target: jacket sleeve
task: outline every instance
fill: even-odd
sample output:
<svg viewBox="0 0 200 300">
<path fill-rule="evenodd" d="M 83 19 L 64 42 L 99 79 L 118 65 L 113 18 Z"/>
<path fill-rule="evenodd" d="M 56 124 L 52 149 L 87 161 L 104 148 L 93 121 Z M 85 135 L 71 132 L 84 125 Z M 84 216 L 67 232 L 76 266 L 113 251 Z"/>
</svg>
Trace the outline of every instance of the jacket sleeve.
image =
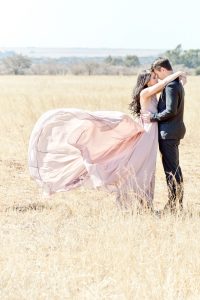
<svg viewBox="0 0 200 300">
<path fill-rule="evenodd" d="M 168 84 L 165 89 L 166 101 L 166 109 L 163 111 L 159 113 L 156 113 L 152 114 L 151 118 L 151 122 L 158 121 L 164 121 L 172 118 L 177 114 L 179 95 L 179 89 L 177 84 L 173 82 L 172 82 Z"/>
</svg>

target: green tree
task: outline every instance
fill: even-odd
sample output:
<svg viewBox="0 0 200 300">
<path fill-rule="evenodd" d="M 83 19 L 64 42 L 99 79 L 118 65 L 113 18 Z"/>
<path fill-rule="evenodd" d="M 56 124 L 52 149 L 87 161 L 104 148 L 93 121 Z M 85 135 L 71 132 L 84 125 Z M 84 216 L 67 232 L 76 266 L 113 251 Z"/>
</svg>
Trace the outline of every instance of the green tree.
<svg viewBox="0 0 200 300">
<path fill-rule="evenodd" d="M 3 63 L 7 70 L 13 74 L 17 75 L 19 74 L 23 74 L 25 70 L 26 69 L 30 68 L 31 64 L 32 64 L 30 59 L 27 57 L 19 54 L 15 54 L 17 55 L 14 55 L 7 57 L 3 59 Z"/>
<path fill-rule="evenodd" d="M 108 56 L 105 60 L 106 63 L 112 65 L 124 65 L 124 60 L 120 57 L 116 57 Z"/>
<path fill-rule="evenodd" d="M 112 65 L 124 65 L 124 62 L 122 58 L 120 57 L 114 57 L 112 60 Z"/>
<path fill-rule="evenodd" d="M 107 58 L 106 56 L 105 63 L 110 64 L 112 64 L 112 61 L 113 59 L 111 55 L 110 54 Z"/>
<path fill-rule="evenodd" d="M 182 47 L 180 43 L 179 45 L 177 45 L 175 49 L 166 51 L 164 55 L 169 59 L 172 64 L 181 64 L 182 62 L 181 63 L 182 58 L 181 58 L 183 50 L 182 51 Z"/>
<path fill-rule="evenodd" d="M 195 68 L 199 66 L 200 66 L 200 49 L 190 49 L 192 50 L 184 51 L 184 54 L 182 56 L 182 62 L 186 67 L 191 68 Z"/>
<path fill-rule="evenodd" d="M 125 57 L 125 61 L 124 62 L 127 67 L 138 67 L 140 64 L 140 62 L 137 56 L 135 55 L 128 55 Z"/>
</svg>

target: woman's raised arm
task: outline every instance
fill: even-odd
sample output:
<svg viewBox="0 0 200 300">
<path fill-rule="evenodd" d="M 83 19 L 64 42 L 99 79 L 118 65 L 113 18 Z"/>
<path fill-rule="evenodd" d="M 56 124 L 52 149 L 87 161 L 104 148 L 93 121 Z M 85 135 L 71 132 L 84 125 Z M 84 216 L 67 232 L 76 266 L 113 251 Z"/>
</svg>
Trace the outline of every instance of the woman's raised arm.
<svg viewBox="0 0 200 300">
<path fill-rule="evenodd" d="M 185 73 L 181 71 L 179 71 L 169 75 L 165 78 L 154 85 L 146 88 L 141 91 L 140 95 L 144 100 L 147 99 L 153 95 L 159 92 L 169 83 L 174 80 L 178 77 L 181 76 L 185 76 Z"/>
</svg>

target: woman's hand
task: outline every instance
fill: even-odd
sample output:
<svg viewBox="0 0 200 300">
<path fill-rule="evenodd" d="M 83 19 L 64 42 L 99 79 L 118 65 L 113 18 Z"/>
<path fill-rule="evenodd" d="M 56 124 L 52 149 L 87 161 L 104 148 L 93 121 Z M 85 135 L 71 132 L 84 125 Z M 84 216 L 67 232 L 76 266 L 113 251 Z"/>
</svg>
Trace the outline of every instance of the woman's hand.
<svg viewBox="0 0 200 300">
<path fill-rule="evenodd" d="M 179 77 L 182 84 L 183 85 L 185 85 L 187 82 L 187 77 L 185 72 L 182 72 L 182 75 Z"/>
</svg>

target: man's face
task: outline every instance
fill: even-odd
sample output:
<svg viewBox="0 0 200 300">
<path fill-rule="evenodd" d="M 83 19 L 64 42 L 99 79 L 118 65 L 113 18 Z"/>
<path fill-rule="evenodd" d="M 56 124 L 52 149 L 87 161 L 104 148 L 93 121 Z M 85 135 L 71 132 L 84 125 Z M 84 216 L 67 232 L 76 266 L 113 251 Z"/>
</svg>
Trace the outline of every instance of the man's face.
<svg viewBox="0 0 200 300">
<path fill-rule="evenodd" d="M 160 70 L 158 70 L 154 69 L 154 71 L 158 78 L 162 80 L 163 79 L 168 75 L 166 71 L 168 71 L 166 69 L 161 67 Z"/>
</svg>

